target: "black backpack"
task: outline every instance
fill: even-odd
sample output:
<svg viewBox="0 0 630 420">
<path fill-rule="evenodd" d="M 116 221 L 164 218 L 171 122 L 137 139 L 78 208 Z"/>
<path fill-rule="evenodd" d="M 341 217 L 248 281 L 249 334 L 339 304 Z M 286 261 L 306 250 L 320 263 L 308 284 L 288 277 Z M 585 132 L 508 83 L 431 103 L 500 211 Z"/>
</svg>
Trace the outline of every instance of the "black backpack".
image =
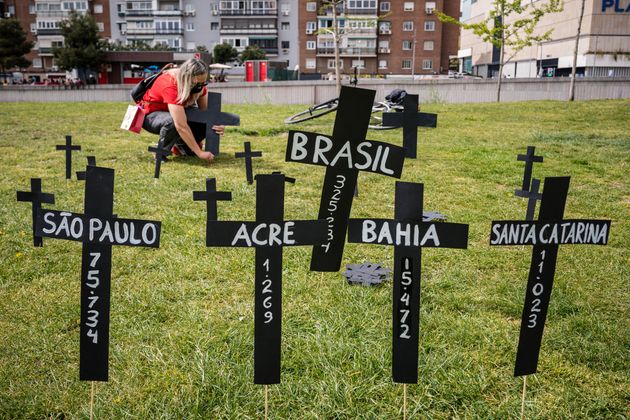
<svg viewBox="0 0 630 420">
<path fill-rule="evenodd" d="M 401 104 L 407 93 L 405 90 L 399 89 L 395 89 L 388 95 L 387 95 L 385 99 L 393 103 L 397 104 Z"/>
<path fill-rule="evenodd" d="M 175 64 L 169 63 L 162 68 L 159 72 L 148 77 L 144 79 L 137 84 L 131 89 L 130 93 L 132 100 L 136 103 L 141 102 L 147 90 L 151 88 L 151 87 L 160 75 L 166 70 L 172 67 Z"/>
</svg>

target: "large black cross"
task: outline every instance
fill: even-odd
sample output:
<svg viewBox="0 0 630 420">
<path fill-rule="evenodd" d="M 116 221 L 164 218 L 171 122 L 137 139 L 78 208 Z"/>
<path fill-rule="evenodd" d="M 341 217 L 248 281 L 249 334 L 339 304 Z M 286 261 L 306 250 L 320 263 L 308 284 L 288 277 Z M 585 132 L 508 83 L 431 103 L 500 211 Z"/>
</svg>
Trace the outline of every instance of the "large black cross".
<svg viewBox="0 0 630 420">
<path fill-rule="evenodd" d="M 437 125 L 437 114 L 418 112 L 419 100 L 418 95 L 412 94 L 407 94 L 403 100 L 403 112 L 393 112 L 383 113 L 383 118 L 382 122 L 383 126 L 394 127 L 403 127 L 403 146 L 405 150 L 405 157 L 412 158 L 417 158 L 418 127 L 430 127 L 435 128 Z"/>
<path fill-rule="evenodd" d="M 32 202 L 32 222 L 34 247 L 39 247 L 43 246 L 43 241 L 42 237 L 36 234 L 36 219 L 38 210 L 41 209 L 41 204 L 55 204 L 54 194 L 42 192 L 41 185 L 41 178 L 31 178 L 31 191 L 17 191 L 17 201 L 22 202 Z"/>
<path fill-rule="evenodd" d="M 347 226 L 358 176 L 359 170 L 373 172 L 397 178 L 401 177 L 404 160 L 404 149 L 387 143 L 365 140 L 374 99 L 375 91 L 356 88 L 342 87 L 332 136 L 308 132 L 290 131 L 285 160 L 290 161 L 323 166 L 327 167 L 322 190 L 318 219 L 326 219 L 328 223 L 328 238 L 326 242 L 313 248 L 311 263 L 311 271 L 338 271 L 341 266 Z"/>
<path fill-rule="evenodd" d="M 206 178 L 206 191 L 193 191 L 193 201 L 206 201 L 206 211 L 207 215 L 206 230 L 206 237 L 211 234 L 208 229 L 209 229 L 209 221 L 216 221 L 218 218 L 217 205 L 217 201 L 231 201 L 232 197 L 231 192 L 216 191 L 216 178 Z"/>
<path fill-rule="evenodd" d="M 114 170 L 88 165 L 86 172 L 85 201 L 85 215 L 55 210 L 39 209 L 36 222 L 36 233 L 41 236 L 78 241 L 83 242 L 81 278 L 80 362 L 80 379 L 91 381 L 108 381 L 109 329 L 111 266 L 112 245 L 159 247 L 160 233 L 160 222 L 113 218 Z"/>
<path fill-rule="evenodd" d="M 393 314 L 392 373 L 394 382 L 403 383 L 418 383 L 418 346 L 421 273 L 421 255 L 423 247 L 433 247 L 466 249 L 468 240 L 468 225 L 442 222 L 423 222 L 423 184 L 403 182 L 396 182 L 395 203 L 395 216 L 393 220 L 381 219 L 349 219 L 348 240 L 352 243 L 362 243 L 394 246 Z"/>
<path fill-rule="evenodd" d="M 231 113 L 221 112 L 221 93 L 208 92 L 208 106 L 207 110 L 201 110 L 197 108 L 190 108 L 186 109 L 186 113 L 188 121 L 206 124 L 206 137 L 204 150 L 209 151 L 216 156 L 219 154 L 219 149 L 220 137 L 212 128 L 213 125 L 221 125 L 236 126 L 240 125 L 240 116 Z"/>
<path fill-rule="evenodd" d="M 56 145 L 56 150 L 65 150 L 66 162 L 66 179 L 70 179 L 72 178 L 71 174 L 72 170 L 71 171 L 72 165 L 72 151 L 81 150 L 81 145 L 72 145 L 72 136 L 66 134 L 66 145 Z"/>
<path fill-rule="evenodd" d="M 246 177 L 248 184 L 253 184 L 254 180 L 253 176 L 252 159 L 254 157 L 262 157 L 262 151 L 252 151 L 250 142 L 244 142 L 244 152 L 236 152 L 235 155 L 236 158 L 245 158 Z"/>
<path fill-rule="evenodd" d="M 326 234 L 326 220 L 302 221 L 284 221 L 284 192 L 285 176 L 280 174 L 256 175 L 256 222 L 240 221 L 208 221 L 206 245 L 210 247 L 255 247 L 255 318 L 254 341 L 254 384 L 280 384 L 281 348 L 282 284 L 282 255 L 284 246 L 298 246 L 311 245 L 324 242 Z"/>
<path fill-rule="evenodd" d="M 563 216 L 569 187 L 570 177 L 551 177 L 545 179 L 538 221 L 492 221 L 490 245 L 533 245 L 533 250 L 521 323 L 518 348 L 515 365 L 514 376 L 521 376 L 536 373 L 543 332 L 553 283 L 559 244 L 589 244 L 606 245 L 611 221 L 591 220 L 563 220 Z"/>
<path fill-rule="evenodd" d="M 163 141 L 161 138 L 158 143 L 155 147 L 153 146 L 149 146 L 148 149 L 149 152 L 155 153 L 155 165 L 154 178 L 159 178 L 160 175 L 161 165 L 163 158 L 171 155 L 171 150 L 163 146 Z"/>
<path fill-rule="evenodd" d="M 96 160 L 95 156 L 87 156 L 87 166 L 96 166 Z M 85 181 L 86 177 L 86 171 L 76 171 L 77 179 L 81 181 Z"/>
</svg>

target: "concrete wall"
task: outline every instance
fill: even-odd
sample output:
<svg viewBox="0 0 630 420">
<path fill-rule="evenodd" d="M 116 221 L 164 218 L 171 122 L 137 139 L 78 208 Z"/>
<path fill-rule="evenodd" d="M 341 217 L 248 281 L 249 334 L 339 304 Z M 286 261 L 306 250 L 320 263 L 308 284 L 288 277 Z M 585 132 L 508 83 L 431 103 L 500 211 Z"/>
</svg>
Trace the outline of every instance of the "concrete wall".
<svg viewBox="0 0 630 420">
<path fill-rule="evenodd" d="M 251 83 L 227 83 L 210 85 L 210 90 L 223 94 L 223 102 L 229 104 L 316 104 L 336 97 L 334 82 L 322 81 L 291 81 L 285 82 Z M 360 80 L 359 87 L 377 90 L 376 99 L 381 100 L 392 90 L 397 88 L 420 95 L 420 102 L 462 103 L 473 102 L 493 102 L 496 96 L 496 80 Z M 0 102 L 130 102 L 129 91 L 132 86 L 120 85 L 101 85 L 94 88 L 78 90 L 61 90 L 49 86 L 0 86 Z M 504 79 L 502 90 L 502 102 L 537 100 L 566 100 L 569 88 L 569 78 L 556 79 Z M 581 100 L 630 98 L 630 78 L 594 78 L 592 79 L 578 79 L 576 85 L 576 99 Z"/>
</svg>

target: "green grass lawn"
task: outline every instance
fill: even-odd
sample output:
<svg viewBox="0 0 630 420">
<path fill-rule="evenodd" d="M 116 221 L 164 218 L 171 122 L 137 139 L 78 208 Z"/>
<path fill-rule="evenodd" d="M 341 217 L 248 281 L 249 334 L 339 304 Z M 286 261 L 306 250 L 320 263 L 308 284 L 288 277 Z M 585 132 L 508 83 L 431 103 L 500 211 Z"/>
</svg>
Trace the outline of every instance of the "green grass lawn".
<svg viewBox="0 0 630 420">
<path fill-rule="evenodd" d="M 286 219 L 315 219 L 318 207 L 325 168 L 284 162 L 288 127 L 281 121 L 303 106 L 225 106 L 226 111 L 241 114 L 241 126 L 228 128 L 220 155 L 210 167 L 195 158 L 176 158 L 163 165 L 161 179 L 153 180 L 153 160 L 146 148 L 157 136 L 131 134 L 118 129 L 127 104 L 1 104 L 0 137 L 0 418 L 86 418 L 89 412 L 90 384 L 78 380 L 81 244 L 46 238 L 44 248 L 32 247 L 30 204 L 17 202 L 15 190 L 29 190 L 31 177 L 42 177 L 44 191 L 56 194 L 54 208 L 83 213 L 83 182 L 64 180 L 64 156 L 54 148 L 70 133 L 83 150 L 75 155 L 74 171 L 83 169 L 86 155 L 96 155 L 98 165 L 116 169 L 114 212 L 124 218 L 162 220 L 162 241 L 159 250 L 115 246 L 113 254 L 110 344 L 110 382 L 96 385 L 95 418 L 262 418 L 263 389 L 253 384 L 253 309 L 254 250 L 205 247 L 205 204 L 192 201 L 192 191 L 204 189 L 205 177 L 216 177 L 218 190 L 233 192 L 233 202 L 219 202 L 219 220 L 255 220 L 255 185 L 246 184 L 243 161 L 233 158 L 247 140 L 265 155 L 253 163 L 256 174 L 280 170 L 298 180 L 286 188 Z M 515 158 L 532 144 L 545 162 L 534 167 L 534 177 L 572 176 L 565 218 L 613 219 L 609 246 L 560 246 L 554 287 L 539 361 L 539 373 L 529 377 L 525 409 L 527 418 L 630 418 L 630 101 L 537 102 L 510 104 L 423 105 L 423 111 L 439 113 L 438 129 L 421 129 L 418 160 L 407 160 L 402 180 L 425 183 L 425 209 L 446 214 L 450 221 L 470 224 L 469 250 L 427 249 L 423 253 L 420 329 L 419 383 L 408 387 L 408 413 L 415 418 L 516 418 L 520 415 L 522 380 L 512 375 L 532 247 L 489 247 L 490 221 L 525 218 L 526 202 L 512 195 L 521 184 L 524 165 Z M 282 384 L 269 387 L 270 418 L 401 418 L 403 387 L 391 381 L 391 282 L 375 289 L 346 285 L 340 273 L 309 273 L 310 247 L 284 249 L 283 298 Z M 359 177 L 360 196 L 354 202 L 352 217 L 393 217 L 394 179 L 363 172 Z M 378 262 L 393 267 L 393 248 L 347 243 L 343 263 Z M 294 128 L 331 134 L 334 113 Z M 368 133 L 370 139 L 401 144 L 401 130 Z"/>
</svg>

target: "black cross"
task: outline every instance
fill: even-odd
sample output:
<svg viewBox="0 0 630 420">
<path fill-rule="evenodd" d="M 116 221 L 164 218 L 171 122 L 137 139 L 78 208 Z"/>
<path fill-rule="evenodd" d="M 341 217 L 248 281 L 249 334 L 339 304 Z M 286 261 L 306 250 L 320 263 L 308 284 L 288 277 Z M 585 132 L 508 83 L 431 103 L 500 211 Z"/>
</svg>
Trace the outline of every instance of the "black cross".
<svg viewBox="0 0 630 420">
<path fill-rule="evenodd" d="M 78 241 L 83 242 L 81 278 L 80 362 L 80 380 L 97 381 L 108 381 L 109 329 L 111 266 L 112 245 L 159 247 L 160 231 L 160 222 L 113 218 L 114 170 L 89 165 L 86 169 L 85 204 L 85 214 L 77 214 L 62 211 L 39 209 L 36 222 L 36 233 L 41 236 Z"/>
<path fill-rule="evenodd" d="M 204 150 L 209 151 L 216 156 L 219 154 L 219 149 L 220 137 L 212 128 L 213 125 L 217 125 L 240 126 L 240 116 L 229 113 L 221 112 L 221 93 L 208 92 L 208 106 L 207 110 L 203 111 L 197 108 L 190 108 L 186 109 L 186 113 L 188 121 L 206 124 L 206 137 Z"/>
<path fill-rule="evenodd" d="M 328 223 L 328 242 L 313 248 L 310 270 L 317 271 L 338 271 L 341 266 L 347 226 L 358 176 L 359 170 L 373 172 L 393 177 L 400 178 L 404 161 L 404 149 L 387 143 L 365 140 L 375 95 L 375 91 L 357 88 L 342 87 L 332 136 L 306 132 L 290 131 L 285 160 L 327 167 L 322 190 L 318 219 L 326 219 Z"/>
<path fill-rule="evenodd" d="M 31 178 L 31 191 L 17 191 L 17 201 L 22 202 L 32 202 L 33 238 L 35 247 L 39 247 L 43 246 L 43 241 L 42 237 L 37 235 L 35 231 L 37 214 L 38 210 L 41 209 L 41 204 L 55 204 L 54 194 L 41 192 L 41 178 Z"/>
<path fill-rule="evenodd" d="M 66 145 L 56 145 L 56 150 L 65 150 L 66 154 L 66 179 L 71 179 L 72 155 L 72 151 L 77 150 L 81 150 L 81 146 L 77 145 L 72 145 L 72 136 L 66 135 Z"/>
<path fill-rule="evenodd" d="M 423 184 L 403 182 L 396 182 L 395 203 L 395 216 L 394 220 L 378 219 L 349 219 L 348 241 L 352 243 L 364 243 L 394 246 L 394 265 L 393 310 L 392 320 L 393 324 L 392 371 L 394 383 L 418 383 L 418 346 L 421 273 L 421 256 L 423 247 L 457 248 L 466 250 L 468 238 L 468 225 L 442 222 L 422 222 L 423 204 Z"/>
<path fill-rule="evenodd" d="M 534 220 L 534 216 L 537 202 L 542 199 L 542 195 L 543 194 L 539 193 L 540 181 L 539 179 L 532 179 L 530 191 L 517 190 L 515 194 L 520 197 L 528 198 L 528 203 L 525 220 L 529 221 Z"/>
<path fill-rule="evenodd" d="M 235 247 L 255 247 L 255 318 L 254 341 L 254 384 L 273 384 L 280 383 L 281 350 L 282 284 L 282 255 L 284 246 L 296 246 L 311 245 L 324 242 L 326 234 L 326 224 L 325 220 L 305 221 L 284 221 L 284 192 L 285 176 L 280 174 L 256 175 L 256 222 L 228 221 L 208 221 L 206 245 L 210 247 L 220 246 Z"/>
<path fill-rule="evenodd" d="M 533 250 L 525 300 L 522 316 L 518 348 L 515 365 L 514 376 L 520 376 L 536 373 L 543 332 L 553 284 L 559 245 L 576 243 L 606 245 L 611 221 L 583 220 L 562 220 L 569 186 L 570 177 L 552 177 L 545 180 L 538 220 L 533 222 L 513 221 L 492 221 L 490 245 L 533 245 Z"/>
<path fill-rule="evenodd" d="M 396 127 L 403 127 L 403 146 L 405 149 L 405 157 L 412 158 L 417 158 L 418 127 L 430 127 L 435 128 L 437 125 L 437 114 L 418 112 L 419 100 L 418 95 L 408 94 L 403 98 L 403 112 L 393 112 L 383 113 L 383 118 L 382 122 L 383 126 Z"/>
<path fill-rule="evenodd" d="M 296 179 L 291 177 L 289 177 L 285 175 L 285 182 L 289 183 L 294 184 L 296 183 Z M 273 171 L 272 174 L 275 175 L 282 175 L 282 172 L 278 171 Z"/>
<path fill-rule="evenodd" d="M 522 186 L 522 190 L 515 190 L 515 195 L 522 197 L 527 197 L 527 195 L 522 195 L 530 190 L 530 185 L 532 177 L 533 162 L 543 162 L 543 156 L 535 156 L 535 146 L 527 146 L 527 153 L 524 155 L 521 154 L 517 155 L 517 160 L 525 162 L 524 174 Z"/>
<path fill-rule="evenodd" d="M 96 160 L 95 156 L 87 156 L 87 166 L 96 166 Z M 84 171 L 77 171 L 76 173 L 78 181 L 79 180 L 84 181 L 86 178 L 86 172 Z"/>
<path fill-rule="evenodd" d="M 232 197 L 231 192 L 220 192 L 216 191 L 216 178 L 206 178 L 206 191 L 193 191 L 193 201 L 206 201 L 207 218 L 206 229 L 206 236 L 210 235 L 208 228 L 208 221 L 215 221 L 218 219 L 217 208 L 217 201 L 231 201 Z"/>
<path fill-rule="evenodd" d="M 255 157 L 262 157 L 262 151 L 252 151 L 250 142 L 244 142 L 244 152 L 236 152 L 235 155 L 236 158 L 245 158 L 246 177 L 248 184 L 253 184 L 254 178 L 253 180 L 252 158 Z"/>
<path fill-rule="evenodd" d="M 148 151 L 155 153 L 155 167 L 154 178 L 159 178 L 160 174 L 161 165 L 163 158 L 171 155 L 171 149 L 163 147 L 163 141 L 161 138 L 158 143 L 155 147 L 149 145 Z"/>
</svg>

